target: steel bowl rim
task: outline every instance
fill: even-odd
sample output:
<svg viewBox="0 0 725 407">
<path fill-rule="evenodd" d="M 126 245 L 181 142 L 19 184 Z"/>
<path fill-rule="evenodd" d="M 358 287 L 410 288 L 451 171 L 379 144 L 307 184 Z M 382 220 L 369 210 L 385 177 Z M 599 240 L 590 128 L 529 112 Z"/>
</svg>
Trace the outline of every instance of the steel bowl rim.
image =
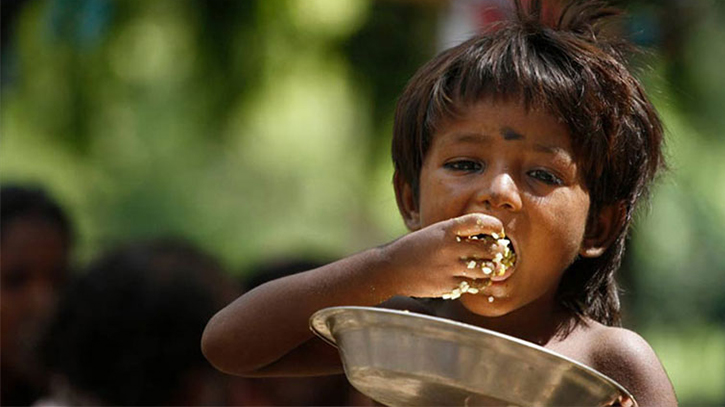
<svg viewBox="0 0 725 407">
<path fill-rule="evenodd" d="M 335 315 L 347 312 L 368 312 L 394 315 L 402 317 L 409 317 L 418 318 L 463 329 L 473 330 L 515 343 L 525 347 L 540 351 L 550 356 L 563 360 L 613 386 L 624 396 L 634 401 L 633 395 L 623 386 L 608 376 L 582 363 L 536 344 L 498 332 L 453 320 L 409 311 L 376 307 L 356 306 L 336 306 L 321 309 L 315 312 L 309 319 L 309 328 L 321 339 L 334 347 L 338 347 L 327 321 Z"/>
</svg>

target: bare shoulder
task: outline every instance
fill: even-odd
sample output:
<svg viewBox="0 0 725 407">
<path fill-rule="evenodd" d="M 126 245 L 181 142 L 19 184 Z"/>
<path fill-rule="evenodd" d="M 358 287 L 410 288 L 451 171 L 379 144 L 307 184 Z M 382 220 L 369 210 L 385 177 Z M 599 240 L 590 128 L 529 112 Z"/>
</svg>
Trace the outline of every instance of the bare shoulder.
<svg viewBox="0 0 725 407">
<path fill-rule="evenodd" d="M 676 406 L 677 402 L 672 385 L 662 365 L 654 351 L 644 338 L 632 331 L 616 327 L 610 327 L 594 322 L 590 322 L 587 330 L 589 355 L 589 359 L 593 367 L 621 384 L 632 393 L 640 406 Z"/>
</svg>

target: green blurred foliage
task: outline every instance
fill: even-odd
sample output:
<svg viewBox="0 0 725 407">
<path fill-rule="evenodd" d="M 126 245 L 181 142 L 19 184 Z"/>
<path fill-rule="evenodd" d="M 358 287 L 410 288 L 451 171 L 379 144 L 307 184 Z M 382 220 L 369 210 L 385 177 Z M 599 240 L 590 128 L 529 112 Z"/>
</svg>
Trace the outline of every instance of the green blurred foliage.
<svg viewBox="0 0 725 407">
<path fill-rule="evenodd" d="M 29 1 L 17 21 L 14 51 L 18 54 L 15 80 L 3 86 L 3 180 L 36 180 L 48 185 L 67 203 L 81 229 L 80 259 L 84 260 L 105 247 L 122 240 L 168 234 L 187 236 L 221 257 L 237 271 L 263 258 L 301 253 L 344 254 L 390 239 L 403 232 L 390 186 L 390 161 L 379 158 L 387 148 L 387 128 L 395 96 L 413 69 L 431 53 L 427 41 L 397 34 L 398 41 L 381 53 L 378 46 L 393 35 L 395 18 L 409 18 L 421 28 L 435 16 L 430 10 L 398 4 L 372 4 L 366 0 L 341 2 L 284 0 L 264 1 Z M 81 21 L 94 17 L 87 9 L 94 3 L 110 20 L 94 38 L 83 38 Z M 384 31 L 377 16 L 387 19 Z"/>
<path fill-rule="evenodd" d="M 725 36 L 725 2 L 706 0 L 684 2 L 668 1 L 640 1 L 630 6 L 635 19 L 645 24 L 633 25 L 635 33 L 652 32 L 651 56 L 643 60 L 644 69 L 641 77 L 665 124 L 669 170 L 663 175 L 654 189 L 650 205 L 639 213 L 622 272 L 625 282 L 624 304 L 626 321 L 646 338 L 657 352 L 670 376 L 682 405 L 725 405 L 725 290 L 725 257 L 722 250 L 725 245 L 725 156 L 725 75 L 719 67 L 725 57 L 723 43 Z"/>
<path fill-rule="evenodd" d="M 163 235 L 185 236 L 225 261 L 230 269 L 241 275 L 259 261 L 290 256 L 337 257 L 391 240 L 404 232 L 393 197 L 389 148 L 393 109 L 398 94 L 417 67 L 433 54 L 439 9 L 429 2 L 352 0 L 256 0 L 234 1 L 174 0 L 39 0 L 23 2 L 3 44 L 0 171 L 3 181 L 42 182 L 68 208 L 79 229 L 78 262 L 84 262 L 103 249 L 125 240 Z M 725 240 L 725 79 L 720 63 L 725 59 L 725 2 L 709 0 L 684 1 L 618 2 L 631 11 L 630 28 L 636 41 L 652 47 L 642 78 L 666 125 L 671 169 L 654 190 L 651 209 L 640 212 L 623 269 L 626 321 L 652 343 L 670 374 L 683 405 L 725 404 L 725 257 L 721 253 Z"/>
</svg>

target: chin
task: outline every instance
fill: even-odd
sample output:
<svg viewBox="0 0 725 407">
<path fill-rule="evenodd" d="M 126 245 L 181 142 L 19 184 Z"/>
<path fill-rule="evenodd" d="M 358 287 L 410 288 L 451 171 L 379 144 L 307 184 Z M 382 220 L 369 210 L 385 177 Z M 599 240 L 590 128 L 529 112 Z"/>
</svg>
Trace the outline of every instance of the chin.
<svg viewBox="0 0 725 407">
<path fill-rule="evenodd" d="M 462 305 L 470 312 L 480 316 L 492 318 L 504 316 L 515 310 L 514 309 L 509 298 L 493 297 L 493 302 L 489 301 L 489 295 L 481 294 L 462 296 L 460 300 Z"/>
</svg>

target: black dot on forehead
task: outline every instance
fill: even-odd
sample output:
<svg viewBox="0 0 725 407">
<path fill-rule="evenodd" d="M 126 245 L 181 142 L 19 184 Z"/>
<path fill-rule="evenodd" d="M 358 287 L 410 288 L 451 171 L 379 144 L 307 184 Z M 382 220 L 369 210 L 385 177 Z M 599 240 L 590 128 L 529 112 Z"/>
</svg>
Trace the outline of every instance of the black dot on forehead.
<svg viewBox="0 0 725 407">
<path fill-rule="evenodd" d="M 525 137 L 521 134 L 510 128 L 506 127 L 502 128 L 501 127 L 500 133 L 504 139 L 505 140 L 520 140 L 524 138 Z"/>
</svg>

